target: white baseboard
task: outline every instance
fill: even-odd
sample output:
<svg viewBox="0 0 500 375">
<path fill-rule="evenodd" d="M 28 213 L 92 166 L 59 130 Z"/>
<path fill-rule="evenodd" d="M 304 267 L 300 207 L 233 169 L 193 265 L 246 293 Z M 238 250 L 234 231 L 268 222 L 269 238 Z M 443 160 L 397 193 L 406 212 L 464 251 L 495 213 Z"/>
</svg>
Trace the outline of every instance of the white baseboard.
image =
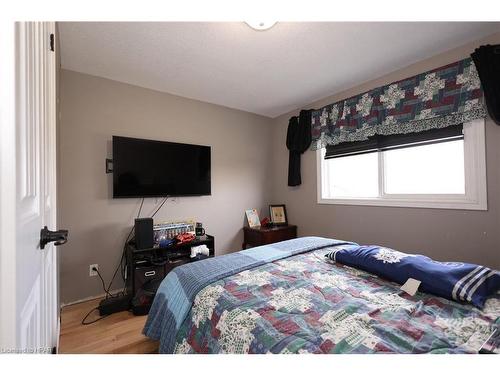
<svg viewBox="0 0 500 375">
<path fill-rule="evenodd" d="M 91 296 L 85 298 L 70 302 L 60 304 L 60 308 L 64 308 L 63 307 L 77 304 L 100 298 L 104 298 L 106 295 L 107 294 L 103 293 L 102 294 Z M 116 294 L 123 291 L 123 288 L 118 288 L 120 289 L 116 289 L 109 292 L 111 294 Z"/>
<path fill-rule="evenodd" d="M 61 320 L 60 313 L 57 320 L 57 335 L 56 350 L 56 354 L 59 354 L 60 342 L 61 323 Z"/>
</svg>

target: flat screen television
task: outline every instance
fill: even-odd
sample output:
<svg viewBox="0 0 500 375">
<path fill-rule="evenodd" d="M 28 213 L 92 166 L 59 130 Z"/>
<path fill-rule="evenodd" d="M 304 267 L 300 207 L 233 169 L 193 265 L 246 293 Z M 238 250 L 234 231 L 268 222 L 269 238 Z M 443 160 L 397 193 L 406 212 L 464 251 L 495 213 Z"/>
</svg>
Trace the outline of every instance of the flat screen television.
<svg viewBox="0 0 500 375">
<path fill-rule="evenodd" d="M 158 141 L 117 136 L 113 136 L 113 198 L 142 197 L 189 196 L 211 195 L 211 148 L 206 146 Z"/>
</svg>

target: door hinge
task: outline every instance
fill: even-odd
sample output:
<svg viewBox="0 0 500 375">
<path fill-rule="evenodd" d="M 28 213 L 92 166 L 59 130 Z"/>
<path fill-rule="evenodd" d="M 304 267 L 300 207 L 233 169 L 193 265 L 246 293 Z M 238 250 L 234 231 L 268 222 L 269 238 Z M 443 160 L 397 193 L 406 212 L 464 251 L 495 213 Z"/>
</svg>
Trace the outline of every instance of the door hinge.
<svg viewBox="0 0 500 375">
<path fill-rule="evenodd" d="M 50 50 L 53 51 L 54 51 L 54 35 L 52 32 L 50 35 Z"/>
</svg>

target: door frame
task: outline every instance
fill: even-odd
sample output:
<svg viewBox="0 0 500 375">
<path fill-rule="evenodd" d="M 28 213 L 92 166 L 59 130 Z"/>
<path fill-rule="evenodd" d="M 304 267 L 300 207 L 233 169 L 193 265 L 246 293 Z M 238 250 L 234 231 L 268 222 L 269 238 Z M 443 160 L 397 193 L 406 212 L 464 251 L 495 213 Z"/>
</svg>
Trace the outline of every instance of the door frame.
<svg viewBox="0 0 500 375">
<path fill-rule="evenodd" d="M 0 44 L 3 57 L 0 66 L 0 111 L 0 318 L 0 349 L 16 349 L 17 345 L 16 328 L 16 236 L 16 109 L 15 93 L 16 78 L 16 35 L 14 22 L 0 22 Z"/>
</svg>

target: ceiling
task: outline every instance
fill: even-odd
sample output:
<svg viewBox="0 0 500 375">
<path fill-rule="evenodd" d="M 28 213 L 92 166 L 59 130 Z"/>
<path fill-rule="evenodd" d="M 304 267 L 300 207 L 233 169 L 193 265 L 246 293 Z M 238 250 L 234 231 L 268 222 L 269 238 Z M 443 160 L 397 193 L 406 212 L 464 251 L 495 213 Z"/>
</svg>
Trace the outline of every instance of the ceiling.
<svg viewBox="0 0 500 375">
<path fill-rule="evenodd" d="M 306 23 L 278 23 L 268 31 L 255 31 L 244 23 L 176 22 L 64 22 L 59 24 L 61 43 L 61 62 L 63 68 L 98 76 L 262 115 L 272 118 L 327 96 L 490 34 L 500 31 L 500 23 L 447 22 L 433 23 Z"/>
</svg>

